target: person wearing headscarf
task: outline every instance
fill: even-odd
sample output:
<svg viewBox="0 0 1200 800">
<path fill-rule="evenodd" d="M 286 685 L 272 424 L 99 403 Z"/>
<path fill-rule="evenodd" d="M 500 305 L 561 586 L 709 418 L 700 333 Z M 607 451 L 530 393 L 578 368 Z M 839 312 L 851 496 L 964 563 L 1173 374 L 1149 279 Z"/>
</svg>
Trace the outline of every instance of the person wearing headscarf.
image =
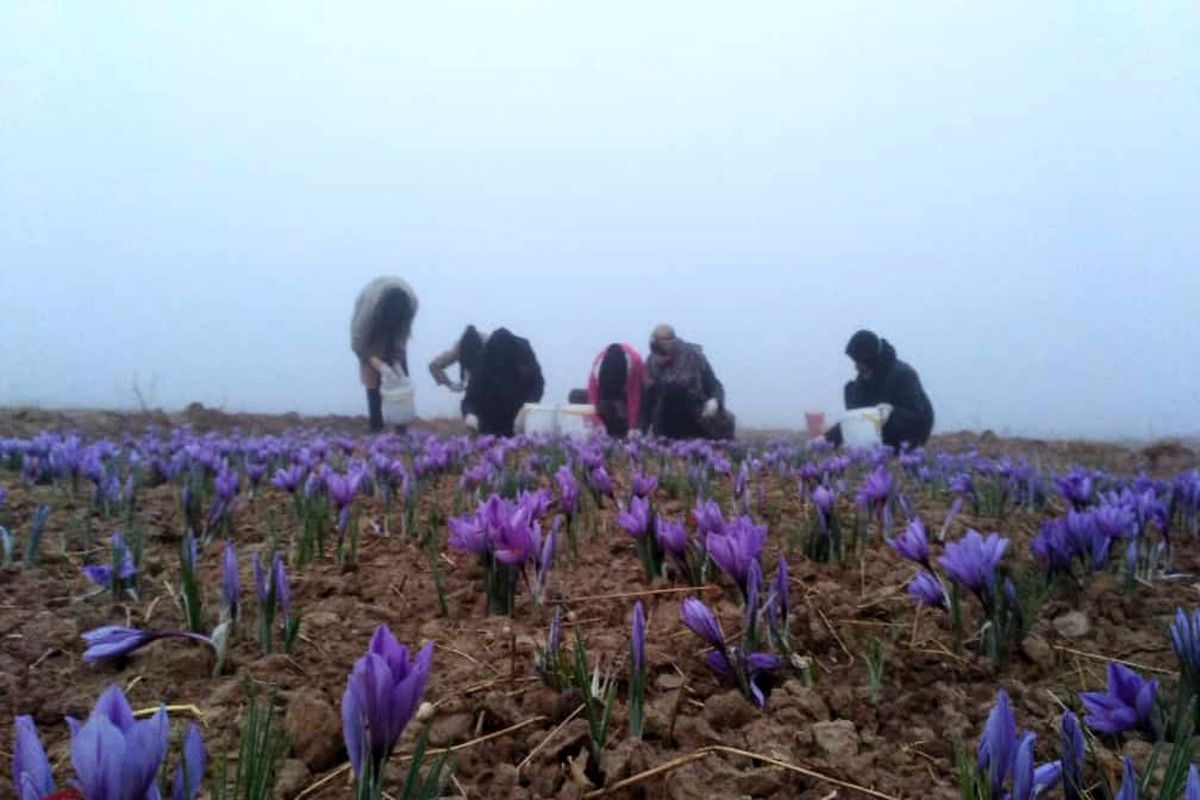
<svg viewBox="0 0 1200 800">
<path fill-rule="evenodd" d="M 360 291 L 354 306 L 351 322 L 351 350 L 359 359 L 360 379 L 366 390 L 370 431 L 380 432 L 383 426 L 380 365 L 386 365 L 408 376 L 407 346 L 418 307 L 418 302 L 414 291 L 406 281 L 394 276 L 382 276 L 371 281 Z"/>
<path fill-rule="evenodd" d="M 734 417 L 725 409 L 725 393 L 701 347 L 678 338 L 670 325 L 662 324 L 652 331 L 650 346 L 651 354 L 646 363 L 644 387 L 640 408 L 640 431 L 674 439 L 704 438 L 717 439 L 733 438 L 735 424 Z"/>
<path fill-rule="evenodd" d="M 473 372 L 477 369 L 489 337 L 488 333 L 482 333 L 473 325 L 468 325 L 452 347 L 435 357 L 429 364 L 429 372 L 437 385 L 446 387 L 457 394 L 465 392 Z M 448 376 L 447 370 L 455 364 L 459 365 L 459 380 L 455 381 Z"/>
<path fill-rule="evenodd" d="M 868 330 L 858 330 L 849 340 L 844 353 L 853 361 L 857 374 L 856 378 L 845 385 L 844 398 L 846 410 L 879 407 L 885 421 L 881 433 L 884 445 L 898 449 L 905 445 L 916 447 L 923 446 L 928 440 L 934 424 L 934 410 L 915 369 L 905 362 L 898 359 L 895 348 L 885 339 Z M 835 426 L 825 435 L 833 444 L 840 446 L 842 442 L 840 426 Z"/>
<path fill-rule="evenodd" d="M 644 377 L 644 364 L 640 355 L 632 345 L 613 343 L 598 354 L 594 360 L 589 377 L 586 399 L 596 410 L 596 414 L 603 423 L 608 434 L 614 437 L 622 438 L 638 425 Z"/>
<path fill-rule="evenodd" d="M 467 427 L 484 435 L 512 436 L 517 415 L 525 404 L 541 402 L 544 392 L 544 379 L 540 366 L 530 342 L 526 339 L 515 335 L 505 328 L 498 328 L 487 339 L 478 357 L 471 364 L 464 360 L 464 353 L 460 351 L 460 363 L 467 369 L 465 394 L 460 408 Z"/>
</svg>

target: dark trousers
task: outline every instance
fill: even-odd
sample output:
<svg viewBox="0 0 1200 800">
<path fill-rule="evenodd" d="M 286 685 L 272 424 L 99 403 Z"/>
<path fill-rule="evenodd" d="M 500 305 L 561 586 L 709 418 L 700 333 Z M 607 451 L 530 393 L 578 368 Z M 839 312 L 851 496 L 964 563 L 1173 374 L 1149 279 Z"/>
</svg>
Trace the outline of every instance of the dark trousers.
<svg viewBox="0 0 1200 800">
<path fill-rule="evenodd" d="M 380 389 L 366 389 L 369 421 L 369 428 L 372 433 L 376 433 L 381 432 L 383 428 L 382 407 L 382 399 Z"/>
<path fill-rule="evenodd" d="M 369 428 L 371 433 L 379 433 L 383 431 L 384 425 L 382 414 L 382 398 L 380 389 L 366 389 L 367 396 L 369 423 Z M 397 425 L 394 429 L 396 433 L 401 434 L 405 433 L 407 429 L 405 425 Z"/>
</svg>

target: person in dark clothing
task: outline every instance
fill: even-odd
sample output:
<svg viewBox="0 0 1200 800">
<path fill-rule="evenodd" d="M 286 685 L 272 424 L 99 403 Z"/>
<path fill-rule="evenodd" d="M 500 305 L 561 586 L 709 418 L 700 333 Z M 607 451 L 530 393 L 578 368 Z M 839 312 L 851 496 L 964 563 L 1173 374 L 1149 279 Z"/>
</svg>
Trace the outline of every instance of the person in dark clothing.
<svg viewBox="0 0 1200 800">
<path fill-rule="evenodd" d="M 886 420 L 882 429 L 882 440 L 886 446 L 898 449 L 905 444 L 912 447 L 922 446 L 927 442 L 934 424 L 934 413 L 932 405 L 922 386 L 917 372 L 908 364 L 898 359 L 894 347 L 886 340 L 867 330 L 859 330 L 849 340 L 845 352 L 855 363 L 857 377 L 845 385 L 844 394 L 845 408 L 849 410 L 880 406 Z M 833 427 L 825 436 L 836 446 L 843 444 L 839 425 Z"/>
<path fill-rule="evenodd" d="M 639 430 L 674 439 L 704 438 L 717 439 L 734 438 L 735 420 L 725 407 L 725 395 L 723 386 L 716 376 L 701 347 L 677 338 L 671 325 L 660 325 L 653 331 L 650 344 L 651 356 L 646 362 L 645 383 L 640 406 Z"/>
<path fill-rule="evenodd" d="M 524 404 L 540 402 L 544 392 L 544 378 L 535 354 L 528 340 L 516 336 L 503 327 L 492 333 L 484 345 L 482 351 L 470 372 L 461 409 L 468 426 L 482 434 L 513 436 L 515 418 Z"/>
</svg>

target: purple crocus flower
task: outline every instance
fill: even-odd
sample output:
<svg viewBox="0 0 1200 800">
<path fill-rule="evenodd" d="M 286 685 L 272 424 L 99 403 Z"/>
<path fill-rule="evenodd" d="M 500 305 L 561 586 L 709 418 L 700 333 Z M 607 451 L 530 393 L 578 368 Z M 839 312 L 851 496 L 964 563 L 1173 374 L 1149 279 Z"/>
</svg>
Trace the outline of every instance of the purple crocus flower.
<svg viewBox="0 0 1200 800">
<path fill-rule="evenodd" d="M 1179 663 L 1181 672 L 1191 676 L 1193 680 L 1200 679 L 1200 610 L 1194 610 L 1190 617 L 1180 608 L 1177 608 L 1174 621 L 1170 629 L 1172 647 Z"/>
<path fill-rule="evenodd" d="M 265 475 L 267 468 L 267 464 L 257 461 L 248 461 L 245 466 L 245 470 L 247 478 L 253 488 L 257 489 L 262 479 Z"/>
<path fill-rule="evenodd" d="M 107 589 L 112 588 L 114 581 L 113 563 L 120 565 L 115 578 L 121 582 L 127 581 L 136 575 L 136 569 L 131 555 L 124 541 L 122 534 L 118 532 L 111 535 L 109 540 L 111 557 L 109 564 L 89 565 L 82 568 L 82 574 L 98 586 Z"/>
<path fill-rule="evenodd" d="M 920 571 L 908 584 L 906 590 L 908 595 L 920 606 L 936 608 L 948 608 L 948 599 L 945 589 L 936 576 L 926 571 Z"/>
<path fill-rule="evenodd" d="M 80 793 L 89 800 L 128 800 L 159 797 L 154 782 L 168 747 L 168 723 L 166 710 L 162 706 L 149 720 L 135 721 L 130 705 L 118 687 L 110 686 L 100 697 L 85 724 L 68 717 L 68 724 L 71 729 L 71 757 Z"/>
<path fill-rule="evenodd" d="M 1157 680 L 1146 680 L 1123 665 L 1114 662 L 1109 664 L 1107 670 L 1107 690 L 1103 692 L 1086 692 L 1078 695 L 1088 713 L 1083 720 L 1091 729 L 1104 734 L 1119 734 L 1136 728 L 1150 734 L 1154 733 L 1153 711 L 1158 685 Z"/>
<path fill-rule="evenodd" d="M 631 625 L 632 631 L 632 655 L 631 672 L 642 673 L 645 669 L 645 622 L 643 606 L 641 601 L 637 601 L 633 608 Z"/>
<path fill-rule="evenodd" d="M 13 754 L 13 783 L 16 797 L 20 800 L 41 800 L 54 792 L 54 780 L 46 754 L 32 717 L 27 715 L 16 716 L 14 723 Z"/>
<path fill-rule="evenodd" d="M 1054 479 L 1055 487 L 1062 497 L 1076 509 L 1084 508 L 1090 501 L 1093 491 L 1092 477 L 1085 471 L 1077 468 L 1068 473 Z"/>
<path fill-rule="evenodd" d="M 182 758 L 176 770 L 171 786 L 171 800 L 193 800 L 199 793 L 205 770 L 205 755 L 203 741 L 198 728 L 194 723 L 190 723 L 184 735 Z"/>
<path fill-rule="evenodd" d="M 516 511 L 503 520 L 493 540 L 495 558 L 503 563 L 515 566 L 520 566 L 535 558 L 539 550 L 540 538 L 540 526 L 531 520 L 528 508 L 519 507 Z"/>
<path fill-rule="evenodd" d="M 1194 762 L 1189 768 L 1188 776 L 1186 782 L 1184 792 L 1184 800 L 1200 800 L 1200 771 L 1198 771 Z"/>
<path fill-rule="evenodd" d="M 709 608 L 701 601 L 693 597 L 688 597 L 681 603 L 681 619 L 684 625 L 713 648 L 721 651 L 725 650 L 725 640 L 718 620 Z"/>
<path fill-rule="evenodd" d="M 1098 507 L 1094 512 L 1094 521 L 1101 534 L 1108 539 L 1124 539 L 1132 533 L 1136 525 L 1136 521 L 1133 511 L 1127 506 L 1111 503 L 1107 503 Z"/>
<path fill-rule="evenodd" d="M 236 620 L 239 612 L 239 578 L 236 551 L 232 542 L 226 544 L 223 553 L 222 576 L 220 608 L 222 619 Z"/>
<path fill-rule="evenodd" d="M 1054 519 L 1043 521 L 1038 532 L 1030 542 L 1030 550 L 1043 569 L 1056 574 L 1070 574 L 1072 560 L 1076 554 L 1074 546 L 1069 540 L 1064 519 Z"/>
<path fill-rule="evenodd" d="M 892 475 L 881 465 L 865 476 L 863 485 L 859 488 L 856 498 L 861 508 L 873 510 L 880 508 L 890 499 L 894 492 L 895 487 Z"/>
<path fill-rule="evenodd" d="M 357 660 L 349 677 L 341 706 L 344 737 L 354 776 L 362 776 L 366 767 L 375 782 L 382 781 L 385 764 L 401 734 L 420 703 L 428 676 L 434 643 L 428 642 L 410 660 L 408 648 L 399 644 L 387 626 L 381 624 L 375 630 L 366 654 Z"/>
<path fill-rule="evenodd" d="M 272 579 L 277 607 L 282 615 L 282 625 L 285 637 L 289 631 L 291 619 L 290 588 L 283 560 L 280 554 L 275 553 L 272 564 Z"/>
<path fill-rule="evenodd" d="M 450 534 L 447 540 L 448 547 L 457 552 L 478 555 L 483 555 L 489 552 L 491 548 L 491 542 L 479 514 L 462 517 L 452 518 L 447 522 Z"/>
<path fill-rule="evenodd" d="M 92 663 L 106 659 L 123 657 L 159 638 L 163 635 L 154 631 L 129 628 L 123 626 L 107 625 L 86 632 L 81 635 L 87 645 L 83 657 L 84 663 Z"/>
<path fill-rule="evenodd" d="M 647 532 L 650 521 L 650 509 L 648 501 L 635 494 L 631 499 L 629 509 L 621 511 L 617 517 L 617 523 L 625 533 L 636 539 L 642 538 Z"/>
<path fill-rule="evenodd" d="M 972 496 L 975 494 L 974 485 L 971 477 L 968 473 L 960 472 L 950 478 L 949 485 L 951 492 L 959 496 Z"/>
<path fill-rule="evenodd" d="M 1064 794 L 1064 800 L 1080 800 L 1083 795 L 1083 769 L 1086 753 L 1084 736 L 1077 717 L 1069 711 L 1064 711 L 1061 722 L 1060 764 L 1061 762 Z"/>
<path fill-rule="evenodd" d="M 657 477 L 637 472 L 633 472 L 631 479 L 631 491 L 636 497 L 647 498 L 655 491 L 658 485 L 658 481 Z"/>
<path fill-rule="evenodd" d="M 676 559 L 682 558 L 686 555 L 687 537 L 686 529 L 683 524 L 664 519 L 661 515 L 657 515 L 655 530 L 658 541 L 663 550 Z"/>
<path fill-rule="evenodd" d="M 553 498 L 549 491 L 542 489 L 530 492 L 526 491 L 521 493 L 516 504 L 526 509 L 531 520 L 537 521 L 548 513 L 553 502 Z"/>
<path fill-rule="evenodd" d="M 711 533 L 720 533 L 725 528 L 725 521 L 722 515 L 720 508 L 715 502 L 708 500 L 698 504 L 693 511 L 693 517 L 699 534 L 702 538 Z"/>
<path fill-rule="evenodd" d="M 330 471 L 325 474 L 325 485 L 330 499 L 339 511 L 346 508 L 352 503 L 357 492 L 357 482 L 350 476 Z"/>
<path fill-rule="evenodd" d="M 1123 780 L 1117 792 L 1114 796 L 1114 800 L 1138 800 L 1139 792 L 1138 780 L 1131 760 L 1127 755 L 1123 759 Z"/>
<path fill-rule="evenodd" d="M 593 491 L 599 495 L 610 496 L 613 494 L 613 485 L 611 479 L 606 470 L 603 466 L 597 466 L 591 472 L 589 476 L 589 482 Z"/>
<path fill-rule="evenodd" d="M 555 473 L 555 481 L 558 487 L 560 508 L 569 520 L 577 511 L 580 494 L 580 487 L 570 467 L 564 465 Z"/>
<path fill-rule="evenodd" d="M 232 501 L 237 492 L 239 483 L 238 476 L 235 471 L 223 467 L 213 479 L 214 492 L 216 496 L 227 505 Z"/>
<path fill-rule="evenodd" d="M 741 590 L 743 597 L 747 596 L 748 580 L 751 562 L 757 563 L 765 542 L 768 527 L 755 525 L 748 517 L 740 517 L 726 525 L 720 534 L 710 533 L 706 540 L 707 549 L 713 561 Z"/>
<path fill-rule="evenodd" d="M 294 493 L 301 485 L 305 479 L 305 467 L 300 464 L 293 464 L 286 468 L 277 469 L 271 481 L 273 486 L 289 493 Z"/>
<path fill-rule="evenodd" d="M 913 517 L 900 535 L 888 541 L 889 546 L 902 558 L 929 569 L 929 549 L 925 529 L 919 517 Z"/>
<path fill-rule="evenodd" d="M 811 499 L 814 507 L 818 512 L 821 523 L 823 527 L 827 525 L 829 519 L 833 512 L 836 496 L 834 492 L 828 487 L 822 484 L 813 489 L 811 495 Z"/>
<path fill-rule="evenodd" d="M 995 588 L 995 575 L 996 569 L 1009 543 L 1008 539 L 1000 537 L 997 533 L 990 534 L 986 539 L 974 530 L 968 530 L 962 539 L 947 544 L 943 555 L 938 562 L 954 582 L 974 593 L 986 602 L 990 601 Z"/>
<path fill-rule="evenodd" d="M 986 774 L 991 797 L 1001 797 L 1001 791 L 1006 778 L 1012 768 L 1017 742 L 1015 720 L 1007 693 L 1002 689 L 997 692 L 996 702 L 989 714 L 978 748 L 977 761 L 978 769 Z"/>
<path fill-rule="evenodd" d="M 778 624 L 786 630 L 788 625 L 789 611 L 789 587 L 787 562 L 782 554 L 778 557 L 776 574 L 771 586 L 770 595 L 772 600 L 771 607 L 773 616 L 777 615 Z"/>
</svg>

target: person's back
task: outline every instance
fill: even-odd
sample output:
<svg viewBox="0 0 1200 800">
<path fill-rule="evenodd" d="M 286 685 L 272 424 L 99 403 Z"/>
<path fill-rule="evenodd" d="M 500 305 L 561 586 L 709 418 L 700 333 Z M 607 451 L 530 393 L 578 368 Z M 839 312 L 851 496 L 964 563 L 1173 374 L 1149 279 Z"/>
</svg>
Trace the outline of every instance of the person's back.
<svg viewBox="0 0 1200 800">
<path fill-rule="evenodd" d="M 468 385 L 463 403 L 463 415 L 473 414 L 479 420 L 479 433 L 512 436 L 515 419 L 523 404 L 540 402 L 544 392 L 544 380 L 538 361 L 528 340 L 516 336 L 504 328 L 500 328 L 489 337 L 481 355 L 478 366 Z"/>
<path fill-rule="evenodd" d="M 595 407 L 597 415 L 603 422 L 608 434 L 615 437 L 624 437 L 639 418 L 644 369 L 641 357 L 629 344 L 613 344 L 608 346 L 594 361 L 588 384 L 587 401 Z"/>
</svg>

